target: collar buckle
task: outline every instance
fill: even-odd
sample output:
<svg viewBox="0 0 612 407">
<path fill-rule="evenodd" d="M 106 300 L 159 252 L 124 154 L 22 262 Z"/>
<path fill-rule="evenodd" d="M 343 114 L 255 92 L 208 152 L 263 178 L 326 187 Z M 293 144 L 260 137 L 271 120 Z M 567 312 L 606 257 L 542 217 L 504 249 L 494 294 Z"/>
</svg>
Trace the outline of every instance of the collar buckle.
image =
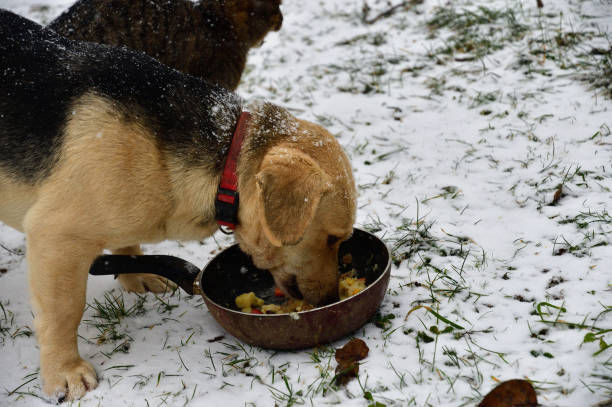
<svg viewBox="0 0 612 407">
<path fill-rule="evenodd" d="M 216 220 L 220 227 L 223 226 L 228 228 L 231 230 L 235 229 L 238 222 L 238 213 L 239 195 L 237 191 L 219 187 L 218 190 L 215 202 Z M 224 233 L 230 234 L 231 232 L 224 231 Z"/>
<path fill-rule="evenodd" d="M 239 195 L 237 191 L 238 182 L 237 175 L 237 164 L 238 158 L 246 132 L 247 126 L 250 119 L 250 112 L 243 111 L 240 116 L 233 135 L 227 159 L 222 174 L 215 201 L 215 218 L 222 232 L 228 234 L 235 229 L 238 223 L 238 213 Z M 223 228 L 229 229 L 229 232 Z"/>
</svg>

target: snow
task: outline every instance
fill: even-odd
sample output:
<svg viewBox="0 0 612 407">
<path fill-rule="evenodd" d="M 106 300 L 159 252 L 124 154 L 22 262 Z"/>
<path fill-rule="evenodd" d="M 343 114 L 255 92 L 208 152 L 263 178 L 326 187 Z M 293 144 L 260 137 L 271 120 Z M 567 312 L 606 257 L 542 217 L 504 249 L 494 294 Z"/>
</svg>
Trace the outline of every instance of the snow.
<svg viewBox="0 0 612 407">
<path fill-rule="evenodd" d="M 124 318 L 118 328 L 125 340 L 96 344 L 97 329 L 83 321 L 80 327 L 80 354 L 95 366 L 101 385 L 79 402 L 81 406 L 131 406 L 190 405 L 265 406 L 289 404 L 367 406 L 366 392 L 383 405 L 446 406 L 474 405 L 499 381 L 525 377 L 533 382 L 543 406 L 589 406 L 612 397 L 611 349 L 600 351 L 600 339 L 611 343 L 612 333 L 598 333 L 596 341 L 585 341 L 585 334 L 602 332 L 577 325 L 611 329 L 612 208 L 612 102 L 577 78 L 591 69 L 589 65 L 570 66 L 585 58 L 592 46 L 607 48 L 612 27 L 612 8 L 607 0 L 545 2 L 540 15 L 534 1 L 428 1 L 369 25 L 362 22 L 362 1 L 334 0 L 311 2 L 283 1 L 284 22 L 280 32 L 268 35 L 263 46 L 252 51 L 238 93 L 250 103 L 262 98 L 288 108 L 296 116 L 319 123 L 335 134 L 351 158 L 359 193 L 357 226 L 375 231 L 403 262 L 394 266 L 388 293 L 380 310 L 383 330 L 372 322 L 353 334 L 367 342 L 371 352 L 360 368 L 360 379 L 337 391 L 328 387 L 336 363 L 329 348 L 291 352 L 266 351 L 240 344 L 215 323 L 199 297 L 146 295 L 145 313 Z M 38 371 L 38 351 L 35 337 L 21 334 L 32 330 L 23 235 L 0 223 L 0 287 L 0 326 L 10 326 L 0 339 L 0 406 L 42 406 L 39 379 L 27 383 Z M 517 20 L 531 27 L 524 37 L 503 43 L 501 48 L 472 59 L 470 50 L 447 55 L 440 51 L 453 41 L 451 29 L 430 30 L 426 25 L 440 7 L 474 11 L 479 6 L 514 10 Z M 164 242 L 144 247 L 146 253 L 176 255 L 201 266 L 234 241 L 229 236 L 218 234 L 201 242 Z M 64 0 L 2 0 L 0 5 L 40 22 L 49 22 L 72 3 Z M 103 301 L 106 292 L 122 295 L 113 277 L 91 277 L 86 302 Z M 575 47 L 559 48 L 536 40 L 551 39 L 559 33 L 586 33 Z M 368 0 L 370 19 L 389 7 L 387 1 Z M 450 326 L 419 305 L 424 305 L 463 328 L 435 335 Z M 500 38 L 507 26 L 498 27 L 483 38 Z M 122 294 L 127 306 L 137 303 L 136 295 Z M 560 183 L 563 187 L 561 198 L 551 206 Z M 126 352 L 112 351 L 124 342 L 130 345 Z M 88 307 L 83 320 L 93 320 L 94 311 Z M 340 347 L 348 338 L 332 345 Z"/>
</svg>

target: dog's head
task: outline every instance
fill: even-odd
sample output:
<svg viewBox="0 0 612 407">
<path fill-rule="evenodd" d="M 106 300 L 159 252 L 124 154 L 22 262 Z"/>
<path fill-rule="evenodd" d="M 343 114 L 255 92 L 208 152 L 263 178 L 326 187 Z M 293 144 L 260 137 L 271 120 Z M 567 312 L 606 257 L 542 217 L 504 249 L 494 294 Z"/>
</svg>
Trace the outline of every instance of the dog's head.
<svg viewBox="0 0 612 407">
<path fill-rule="evenodd" d="M 349 161 L 335 138 L 320 126 L 296 119 L 282 109 L 268 107 L 267 116 L 263 120 L 255 118 L 250 130 L 251 138 L 242 157 L 251 162 L 247 165 L 239 164 L 240 194 L 239 225 L 236 230 L 236 237 L 242 249 L 252 256 L 254 263 L 257 267 L 270 270 L 278 286 L 287 294 L 295 298 L 302 298 L 315 305 L 331 302 L 337 298 L 338 282 L 337 262 L 339 245 L 351 235 L 355 218 L 356 200 L 355 186 Z M 272 140 L 274 145 L 270 147 L 265 145 Z"/>
</svg>

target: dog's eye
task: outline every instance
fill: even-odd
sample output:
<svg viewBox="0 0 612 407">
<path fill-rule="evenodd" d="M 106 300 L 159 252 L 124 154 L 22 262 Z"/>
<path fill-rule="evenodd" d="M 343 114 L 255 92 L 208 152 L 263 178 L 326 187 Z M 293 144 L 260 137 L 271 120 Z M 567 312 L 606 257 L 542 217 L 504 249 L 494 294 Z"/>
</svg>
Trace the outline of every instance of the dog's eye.
<svg viewBox="0 0 612 407">
<path fill-rule="evenodd" d="M 337 243 L 340 239 L 340 237 L 332 235 L 328 235 L 327 240 L 327 244 L 330 248 L 331 247 Z"/>
</svg>

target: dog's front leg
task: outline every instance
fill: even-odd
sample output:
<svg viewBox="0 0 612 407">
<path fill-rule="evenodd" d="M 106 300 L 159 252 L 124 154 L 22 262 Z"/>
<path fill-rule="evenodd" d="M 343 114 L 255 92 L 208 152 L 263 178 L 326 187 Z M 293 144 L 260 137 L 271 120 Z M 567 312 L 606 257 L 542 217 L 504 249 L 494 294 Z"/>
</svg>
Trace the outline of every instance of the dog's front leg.
<svg viewBox="0 0 612 407">
<path fill-rule="evenodd" d="M 91 365 L 79 356 L 77 341 L 77 330 L 85 307 L 87 278 L 89 266 L 100 250 L 94 245 L 71 234 L 58 232 L 56 224 L 52 226 L 31 222 L 35 227 L 26 226 L 27 256 L 31 299 L 35 315 L 34 322 L 40 348 L 41 372 L 44 393 L 56 400 L 72 400 L 80 398 L 89 390 L 97 387 L 97 376 Z"/>
</svg>

